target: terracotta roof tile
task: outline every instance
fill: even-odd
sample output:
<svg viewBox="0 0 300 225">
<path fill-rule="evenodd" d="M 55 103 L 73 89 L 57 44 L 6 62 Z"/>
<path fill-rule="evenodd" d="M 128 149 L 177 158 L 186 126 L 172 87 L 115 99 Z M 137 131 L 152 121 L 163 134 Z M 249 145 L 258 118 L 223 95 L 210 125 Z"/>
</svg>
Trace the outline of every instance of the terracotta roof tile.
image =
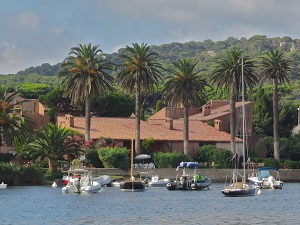
<svg viewBox="0 0 300 225">
<path fill-rule="evenodd" d="M 91 117 L 91 138 L 95 138 L 104 137 L 111 138 L 115 140 L 129 140 L 134 137 L 135 125 L 135 118 L 123 118 L 101 117 Z M 152 138 L 155 140 L 164 141 L 183 141 L 183 119 L 173 120 L 173 129 L 171 130 L 167 128 L 164 124 L 151 124 L 141 120 L 141 131 L 140 135 L 141 139 Z M 189 121 L 189 140 L 192 141 L 220 142 L 230 142 L 230 135 L 225 132 L 219 131 L 207 124 L 199 121 Z M 85 121 L 85 117 L 74 117 L 74 129 L 84 134 Z M 63 121 L 65 117 L 59 117 L 57 121 Z"/>
</svg>

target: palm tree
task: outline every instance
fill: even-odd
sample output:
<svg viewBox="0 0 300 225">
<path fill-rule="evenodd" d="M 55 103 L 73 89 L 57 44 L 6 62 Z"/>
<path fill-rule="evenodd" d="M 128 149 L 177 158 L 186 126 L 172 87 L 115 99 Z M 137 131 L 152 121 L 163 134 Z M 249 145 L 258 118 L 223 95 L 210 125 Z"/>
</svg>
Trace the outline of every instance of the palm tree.
<svg viewBox="0 0 300 225">
<path fill-rule="evenodd" d="M 91 107 L 91 95 L 97 96 L 101 94 L 104 94 L 112 90 L 114 80 L 112 76 L 107 72 L 113 69 L 113 65 L 110 61 L 106 59 L 101 49 L 98 48 L 98 45 L 92 47 L 91 44 L 85 45 L 80 44 L 76 47 L 71 48 L 69 55 L 64 61 L 61 66 L 62 70 L 59 74 L 59 76 L 62 80 L 62 86 L 64 89 L 64 97 L 68 97 L 74 102 L 72 103 L 80 102 L 85 104 L 85 139 L 86 141 L 90 140 Z"/>
<path fill-rule="evenodd" d="M 8 146 L 12 145 L 14 140 L 17 140 L 22 143 L 26 143 L 27 138 L 30 132 L 30 126 L 29 126 L 31 121 L 27 118 L 24 117 L 20 114 L 16 112 L 17 106 L 19 104 L 26 101 L 17 102 L 13 102 L 13 100 L 17 94 L 16 92 L 12 93 L 7 93 L 6 90 L 7 90 L 4 86 L 0 86 L 0 130 L 1 142 L 2 138 Z"/>
<path fill-rule="evenodd" d="M 261 64 L 262 68 L 260 72 L 260 84 L 262 84 L 268 79 L 273 81 L 273 123 L 274 145 L 274 158 L 280 163 L 279 144 L 279 132 L 278 128 L 279 120 L 278 97 L 278 82 L 282 83 L 289 82 L 288 78 L 288 74 L 291 69 L 291 65 L 290 61 L 284 58 L 284 53 L 277 50 L 276 51 L 270 50 L 265 56 L 261 57 L 262 61 Z"/>
<path fill-rule="evenodd" d="M 57 171 L 57 160 L 63 159 L 65 155 L 72 154 L 78 155 L 82 151 L 80 143 L 73 138 L 70 138 L 75 134 L 72 130 L 65 128 L 53 123 L 50 123 L 41 127 L 41 129 L 37 130 L 34 136 L 34 141 L 28 145 L 28 150 L 29 154 L 33 159 L 37 160 L 41 160 L 48 159 L 49 171 L 53 172 Z"/>
<path fill-rule="evenodd" d="M 254 70 L 255 68 L 254 61 L 250 60 L 249 56 L 242 56 L 242 51 L 238 50 L 233 50 L 231 51 L 226 51 L 226 53 L 218 62 L 213 72 L 210 77 L 210 81 L 212 84 L 216 84 L 218 88 L 223 87 L 229 88 L 230 96 L 230 134 L 231 150 L 234 155 L 236 153 L 235 148 L 236 124 L 236 114 L 235 109 L 236 95 L 240 93 L 242 81 L 242 68 L 243 66 L 244 82 L 245 86 L 251 87 L 257 83 L 257 76 Z"/>
<path fill-rule="evenodd" d="M 135 93 L 135 116 L 136 120 L 135 125 L 135 150 L 136 154 L 140 154 L 140 97 L 141 91 L 152 92 L 154 91 L 155 86 L 157 86 L 162 78 L 161 70 L 164 70 L 160 63 L 157 62 L 158 55 L 154 52 L 150 52 L 150 47 L 143 43 L 141 45 L 134 43 L 132 47 L 126 46 L 125 53 L 120 56 L 123 60 L 123 63 L 120 65 L 121 69 L 117 76 L 118 81 L 122 84 L 123 88 L 130 93 Z"/>
<path fill-rule="evenodd" d="M 201 96 L 204 96 L 204 88 L 208 85 L 206 81 L 202 79 L 199 75 L 200 71 L 196 71 L 195 66 L 196 68 L 197 63 L 193 63 L 190 59 L 183 59 L 173 63 L 175 68 L 171 71 L 173 73 L 166 78 L 166 82 L 163 88 L 163 94 L 166 102 L 173 106 L 180 104 L 182 104 L 184 109 L 184 128 L 183 132 L 184 140 L 184 153 L 189 157 L 189 123 L 188 119 L 189 113 L 189 107 L 196 105 L 200 105 L 201 101 Z"/>
</svg>

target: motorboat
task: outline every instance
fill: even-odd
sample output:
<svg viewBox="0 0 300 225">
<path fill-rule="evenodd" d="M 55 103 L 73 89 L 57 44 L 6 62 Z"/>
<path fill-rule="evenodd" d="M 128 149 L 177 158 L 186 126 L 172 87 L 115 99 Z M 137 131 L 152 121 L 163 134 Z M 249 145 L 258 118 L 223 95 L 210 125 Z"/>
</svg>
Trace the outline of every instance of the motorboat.
<svg viewBox="0 0 300 225">
<path fill-rule="evenodd" d="M 98 182 L 103 186 L 105 186 L 111 183 L 111 177 L 107 175 L 102 175 L 100 176 L 95 177 L 94 176 L 93 181 L 97 181 Z"/>
<path fill-rule="evenodd" d="M 85 170 L 83 169 L 74 169 L 75 174 L 68 175 L 64 174 L 62 178 L 62 183 L 63 185 L 67 185 L 69 181 L 69 180 L 74 181 L 78 178 L 80 173 L 84 173 Z M 92 180 L 97 182 L 101 184 L 103 186 L 105 186 L 111 183 L 111 177 L 107 175 L 99 175 L 101 176 L 93 177 L 92 176 Z"/>
<path fill-rule="evenodd" d="M 80 192 L 87 193 L 93 193 L 100 192 L 102 189 L 102 184 L 98 182 L 93 180 L 92 173 L 92 171 L 90 171 L 83 169 L 76 169 L 74 170 L 69 170 L 68 173 L 69 181 L 68 179 L 68 184 L 62 188 L 62 192 L 65 193 L 71 193 L 69 192 L 76 193 L 82 193 Z M 71 173 L 72 174 L 74 175 L 72 177 Z"/>
<path fill-rule="evenodd" d="M 171 182 L 169 178 L 166 178 L 160 179 L 159 175 L 154 175 L 151 177 L 151 181 L 149 183 L 148 181 L 148 186 L 151 187 L 166 187 L 167 184 Z"/>
<path fill-rule="evenodd" d="M 7 188 L 7 183 L 6 185 L 3 181 L 0 185 L 0 189 L 3 189 Z"/>
<path fill-rule="evenodd" d="M 280 179 L 279 172 L 278 168 L 274 167 L 260 167 L 262 168 L 258 168 L 258 172 L 257 173 L 255 172 L 251 173 L 248 178 L 250 182 L 254 185 L 259 188 L 268 189 L 282 189 L 283 185 L 283 183 Z"/>
<path fill-rule="evenodd" d="M 176 171 L 177 171 L 176 180 L 173 182 L 168 182 L 166 186 L 167 190 L 199 190 L 208 189 L 211 184 L 211 179 L 203 175 L 197 173 L 196 169 L 198 168 L 199 164 L 198 162 L 181 162 L 177 168 Z M 182 169 L 182 173 L 181 175 L 181 171 Z"/>
</svg>

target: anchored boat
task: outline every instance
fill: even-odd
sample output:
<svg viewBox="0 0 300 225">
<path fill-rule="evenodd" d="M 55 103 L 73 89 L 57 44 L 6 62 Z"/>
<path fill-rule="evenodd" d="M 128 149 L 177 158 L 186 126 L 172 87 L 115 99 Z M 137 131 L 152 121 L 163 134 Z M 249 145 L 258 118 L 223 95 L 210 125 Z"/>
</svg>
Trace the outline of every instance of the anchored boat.
<svg viewBox="0 0 300 225">
<path fill-rule="evenodd" d="M 166 188 L 169 190 L 199 190 L 206 189 L 212 184 L 211 179 L 207 177 L 197 173 L 197 169 L 200 163 L 196 162 L 181 162 L 177 168 L 176 170 L 177 172 L 176 181 L 167 183 Z"/>
</svg>

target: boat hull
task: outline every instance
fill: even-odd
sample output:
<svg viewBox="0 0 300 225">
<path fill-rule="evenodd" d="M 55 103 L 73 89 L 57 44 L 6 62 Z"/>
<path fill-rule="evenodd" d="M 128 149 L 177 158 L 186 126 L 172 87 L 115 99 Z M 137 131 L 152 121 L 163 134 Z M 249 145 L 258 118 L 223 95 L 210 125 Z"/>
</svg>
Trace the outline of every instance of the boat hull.
<svg viewBox="0 0 300 225">
<path fill-rule="evenodd" d="M 168 183 L 166 186 L 167 189 L 170 190 L 201 190 L 209 188 L 212 182 L 211 181 L 209 178 L 207 178 L 203 181 L 194 183 L 188 182 L 177 181 Z"/>
<path fill-rule="evenodd" d="M 255 195 L 256 189 L 257 188 L 249 188 L 247 189 L 223 189 L 222 192 L 225 196 L 230 197 L 238 197 L 247 196 L 251 196 Z"/>
<path fill-rule="evenodd" d="M 0 185 L 0 189 L 6 189 L 7 188 L 7 184 L 1 183 Z"/>
<path fill-rule="evenodd" d="M 137 181 L 129 181 L 125 182 L 121 182 L 120 185 L 120 190 L 124 192 L 138 192 L 145 191 L 146 189 L 145 185 L 144 184 L 144 183 Z"/>
</svg>

